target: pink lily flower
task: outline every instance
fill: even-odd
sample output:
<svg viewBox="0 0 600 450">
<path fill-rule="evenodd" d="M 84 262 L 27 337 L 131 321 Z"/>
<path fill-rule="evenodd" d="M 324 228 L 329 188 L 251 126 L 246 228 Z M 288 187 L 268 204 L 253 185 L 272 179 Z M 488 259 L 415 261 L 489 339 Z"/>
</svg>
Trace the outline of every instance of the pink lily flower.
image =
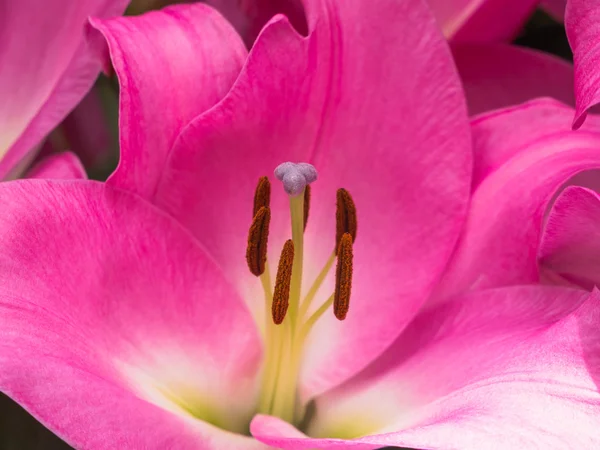
<svg viewBox="0 0 600 450">
<path fill-rule="evenodd" d="M 90 88 L 99 72 L 100 65 L 89 53 L 84 37 L 84 26 L 88 15 L 107 17 L 121 14 L 128 2 L 121 0 L 83 0 L 70 2 L 40 1 L 20 1 L 10 2 L 3 6 L 0 22 L 5 37 L 0 44 L 0 96 L 2 103 L 0 110 L 0 179 L 12 178 L 21 175 L 35 157 L 35 149 L 43 139 L 75 106 Z"/>
<path fill-rule="evenodd" d="M 105 36 L 121 85 L 121 163 L 109 182 L 24 180 L 0 184 L 0 321 L 0 388 L 75 448 L 355 448 L 368 449 L 391 445 L 425 448 L 559 448 L 565 442 L 583 448 L 597 447 L 600 401 L 598 390 L 598 294 L 558 287 L 498 287 L 534 278 L 537 244 L 531 233 L 541 226 L 540 208 L 572 173 L 600 163 L 600 156 L 584 150 L 600 142 L 599 136 L 578 133 L 528 141 L 530 130 L 567 108 L 549 100 L 491 114 L 469 123 L 460 85 L 446 44 L 422 1 L 381 2 L 378 12 L 362 2 L 306 1 L 309 33 L 303 37 L 280 15 L 266 25 L 249 55 L 235 30 L 210 8 L 200 4 L 170 8 L 138 17 L 91 22 Z M 286 160 L 310 161 L 320 172 L 311 189 L 308 222 L 304 225 L 305 185 L 316 177 L 310 166 L 288 166 L 268 196 L 265 182 L 255 197 L 256 182 Z M 266 217 L 270 217 L 267 262 L 263 258 Z M 435 290 L 440 302 L 422 309 Z M 354 209 L 360 226 L 353 232 Z M 519 150 L 529 142 L 530 156 Z M 390 18 L 401 26 L 385 27 Z"/>
</svg>

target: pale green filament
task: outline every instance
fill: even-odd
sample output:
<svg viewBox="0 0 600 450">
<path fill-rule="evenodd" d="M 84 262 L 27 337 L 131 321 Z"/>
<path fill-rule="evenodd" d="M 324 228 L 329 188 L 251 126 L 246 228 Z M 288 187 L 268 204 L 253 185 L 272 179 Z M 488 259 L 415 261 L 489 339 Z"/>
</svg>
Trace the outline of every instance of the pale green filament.
<svg viewBox="0 0 600 450">
<path fill-rule="evenodd" d="M 294 255 L 290 287 L 289 307 L 286 317 L 281 325 L 274 325 L 271 314 L 272 292 L 268 267 L 260 278 L 265 292 L 266 305 L 265 320 L 265 360 L 261 395 L 259 405 L 259 412 L 273 415 L 292 423 L 299 422 L 302 418 L 300 413 L 301 409 L 297 404 L 297 394 L 298 380 L 305 342 L 309 332 L 317 321 L 333 303 L 333 295 L 307 319 L 305 319 L 312 302 L 332 267 L 335 260 L 335 252 L 330 257 L 301 303 L 301 293 L 303 262 L 304 230 L 304 192 L 290 197 L 290 207 L 292 231 L 292 240 L 294 244 Z"/>
<path fill-rule="evenodd" d="M 260 277 L 261 283 L 264 291 L 265 299 L 265 320 L 263 334 L 266 343 L 265 348 L 265 362 L 277 361 L 278 357 L 277 351 L 278 347 L 270 344 L 275 342 L 277 330 L 271 318 L 271 307 L 273 296 L 273 291 L 271 287 L 270 267 L 267 260 L 265 266 L 265 270 Z M 275 383 L 277 372 L 277 366 L 273 364 L 265 364 L 263 376 L 263 383 L 262 388 L 263 394 L 260 399 L 259 410 L 264 412 L 269 411 L 272 397 L 272 392 L 268 387 Z"/>
<path fill-rule="evenodd" d="M 312 302 L 330 270 L 334 263 L 336 258 L 335 251 L 333 251 L 322 270 L 318 275 L 313 284 L 309 290 L 305 298 L 300 307 L 300 317 L 303 318 L 307 313 L 310 307 Z"/>
<path fill-rule="evenodd" d="M 334 301 L 334 294 L 332 294 L 305 322 L 300 333 L 302 339 L 306 338 L 308 334 L 314 325 L 321 316 L 330 308 Z"/>
</svg>

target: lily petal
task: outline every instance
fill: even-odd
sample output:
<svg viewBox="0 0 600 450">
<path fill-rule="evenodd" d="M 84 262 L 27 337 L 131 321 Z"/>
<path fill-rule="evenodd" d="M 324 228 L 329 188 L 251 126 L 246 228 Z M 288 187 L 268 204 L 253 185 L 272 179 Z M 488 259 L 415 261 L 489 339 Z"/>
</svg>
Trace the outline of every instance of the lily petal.
<svg viewBox="0 0 600 450">
<path fill-rule="evenodd" d="M 71 152 L 62 152 L 45 157 L 31 168 L 26 175 L 27 178 L 65 179 L 86 179 L 87 175 L 83 166 L 77 156 Z"/>
<path fill-rule="evenodd" d="M 583 130 L 572 132 L 564 120 L 572 110 L 554 101 L 540 100 L 475 118 L 472 123 L 472 129 L 476 156 L 474 189 L 467 223 L 452 260 L 436 292 L 436 299 L 455 295 L 463 290 L 517 284 L 536 283 L 539 279 L 537 255 L 546 209 L 557 189 L 579 171 L 600 168 L 600 128 L 592 128 L 592 123 Z"/>
<path fill-rule="evenodd" d="M 301 0 L 204 0 L 205 3 L 213 7 L 222 13 L 236 29 L 243 38 L 248 48 L 250 48 L 264 25 L 273 17 L 278 14 L 282 14 L 286 16 L 292 25 L 302 34 L 307 34 L 307 29 L 306 20 L 303 7 Z"/>
<path fill-rule="evenodd" d="M 554 204 L 546 225 L 540 249 L 540 261 L 543 266 L 560 274 L 568 275 L 595 285 L 600 285 L 600 221 L 600 197 L 594 191 L 580 187 L 572 186 L 563 191 Z"/>
<path fill-rule="evenodd" d="M 251 425 L 252 434 L 263 442 L 285 449 L 326 448 L 354 448 L 367 449 L 390 445 L 414 448 L 443 449 L 550 448 L 594 448 L 600 445 L 597 429 L 600 424 L 600 394 L 598 390 L 600 371 L 600 332 L 596 325 L 600 317 L 600 292 L 591 294 L 571 289 L 539 286 L 497 289 L 468 294 L 423 312 L 373 366 L 355 379 L 317 400 L 316 411 L 309 433 L 318 439 L 308 439 L 299 432 L 271 417 L 257 416 Z M 374 426 L 373 435 L 344 440 L 343 431 L 358 432 L 368 429 L 369 425 Z"/>
<path fill-rule="evenodd" d="M 276 17 L 263 29 L 236 84 L 222 102 L 187 126 L 174 147 L 155 198 L 156 204 L 190 228 L 257 311 L 264 304 L 258 281 L 249 276 L 243 257 L 251 217 L 253 193 L 259 176 L 268 174 L 283 161 L 313 162 L 321 176 L 314 185 L 305 249 L 304 293 L 335 246 L 335 189 L 348 188 L 356 203 L 362 225 L 355 246 L 355 271 L 352 311 L 345 322 L 317 326 L 315 337 L 328 325 L 327 339 L 311 342 L 303 379 L 305 396 L 312 396 L 360 370 L 395 338 L 430 293 L 447 261 L 462 225 L 468 199 L 471 169 L 471 152 L 464 100 L 446 45 L 426 7 L 419 1 L 383 1 L 375 8 L 363 2 L 312 0 L 306 2 L 310 32 L 307 38 L 299 35 L 282 16 Z M 290 232 L 287 198 L 281 188 L 273 190 L 269 259 L 274 262 Z M 323 302 L 332 291 L 320 292 Z M 361 18 L 362 27 L 355 27 L 356 16 Z M 377 268 L 368 265 L 378 260 Z M 392 20 L 397 26 L 386 26 Z"/>
<path fill-rule="evenodd" d="M 105 82 L 97 84 L 81 101 L 77 106 L 65 119 L 62 124 L 61 130 L 64 134 L 70 150 L 77 154 L 85 165 L 93 170 L 107 166 L 113 167 L 116 154 L 117 141 L 116 130 L 113 124 L 117 124 L 117 95 L 109 85 L 109 81 L 105 80 Z"/>
<path fill-rule="evenodd" d="M 152 196 L 161 177 L 166 158 L 178 134 L 190 120 L 215 104 L 230 88 L 237 76 L 247 54 L 243 42 L 229 23 L 212 8 L 199 3 L 190 5 L 180 5 L 140 16 L 105 20 L 95 19 L 90 23 L 105 36 L 120 85 L 120 141 L 121 159 L 117 170 L 107 182 L 148 198 Z"/>
<path fill-rule="evenodd" d="M 567 2 L 568 4 L 567 0 L 541 0 L 540 4 L 541 4 L 542 8 L 555 18 L 557 20 L 562 22 L 564 19 Z"/>
<path fill-rule="evenodd" d="M 513 39 L 527 18 L 533 11 L 539 0 L 427 0 L 446 37 L 456 42 L 501 42 Z"/>
<path fill-rule="evenodd" d="M 0 66 L 2 70 L 0 86 L 0 96 L 2 103 L 0 110 L 0 179 L 4 178 L 68 113 L 91 87 L 100 69 L 98 62 L 89 54 L 84 37 L 84 25 L 89 14 L 104 17 L 121 14 L 128 2 L 124 0 L 85 0 L 70 2 L 40 0 L 23 2 L 11 2 L 3 7 L 0 16 L 0 27 L 3 37 L 0 41 Z"/>
<path fill-rule="evenodd" d="M 579 128 L 585 120 L 587 110 L 592 106 L 600 102 L 600 73 L 598 66 L 600 59 L 600 8 L 598 3 L 584 0 L 571 0 L 567 2 L 565 17 L 565 26 L 569 42 L 573 53 L 575 72 L 575 87 L 576 109 L 573 121 L 573 129 Z"/>
<path fill-rule="evenodd" d="M 475 44 L 454 44 L 453 54 L 464 87 L 470 114 L 474 115 L 500 108 L 519 104 L 540 97 L 550 97 L 570 105 L 576 105 L 573 90 L 574 77 L 572 65 L 557 57 L 538 51 L 512 45 L 496 44 L 479 45 Z"/>
<path fill-rule="evenodd" d="M 235 292 L 185 229 L 135 195 L 92 181 L 24 180 L 0 184 L 0 243 L 3 250 L 0 259 L 0 365 L 0 389 L 28 410 L 36 418 L 75 448 L 107 449 L 112 448 L 257 448 L 252 439 L 218 429 L 213 424 L 230 428 L 245 427 L 252 413 L 256 393 L 254 379 L 260 359 L 260 340 L 250 316 Z"/>
</svg>

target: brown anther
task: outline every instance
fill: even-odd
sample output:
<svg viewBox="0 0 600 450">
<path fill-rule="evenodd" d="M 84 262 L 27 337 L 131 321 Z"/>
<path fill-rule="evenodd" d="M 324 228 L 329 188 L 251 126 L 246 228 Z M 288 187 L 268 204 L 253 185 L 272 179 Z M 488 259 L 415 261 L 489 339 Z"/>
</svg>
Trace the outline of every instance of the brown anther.
<svg viewBox="0 0 600 450">
<path fill-rule="evenodd" d="M 348 312 L 352 282 L 353 262 L 353 239 L 351 233 L 344 233 L 340 240 L 339 250 L 337 260 L 336 275 L 334 297 L 334 314 L 338 320 L 344 320 Z"/>
<path fill-rule="evenodd" d="M 308 185 L 305 187 L 304 194 L 304 211 L 303 209 L 304 217 L 304 231 L 306 228 L 309 215 L 310 206 L 311 194 L 311 187 L 312 186 Z"/>
<path fill-rule="evenodd" d="M 271 216 L 270 208 L 262 206 L 255 215 L 249 230 L 246 254 L 246 258 L 248 266 L 252 274 L 259 276 L 264 273 L 267 256 L 267 246 L 270 220 Z"/>
<path fill-rule="evenodd" d="M 271 188 L 269 179 L 265 176 L 260 177 L 255 191 L 253 207 L 253 217 L 255 216 L 261 207 L 270 207 L 270 200 Z"/>
<path fill-rule="evenodd" d="M 275 284 L 272 307 L 272 314 L 273 322 L 278 325 L 282 323 L 288 310 L 291 279 L 292 273 L 294 254 L 294 245 L 292 240 L 287 240 L 282 250 L 279 262 Z"/>
<path fill-rule="evenodd" d="M 337 190 L 336 207 L 336 255 L 338 252 L 341 239 L 345 233 L 350 233 L 353 243 L 356 238 L 357 230 L 357 216 L 355 204 L 347 190 L 341 188 Z"/>
</svg>

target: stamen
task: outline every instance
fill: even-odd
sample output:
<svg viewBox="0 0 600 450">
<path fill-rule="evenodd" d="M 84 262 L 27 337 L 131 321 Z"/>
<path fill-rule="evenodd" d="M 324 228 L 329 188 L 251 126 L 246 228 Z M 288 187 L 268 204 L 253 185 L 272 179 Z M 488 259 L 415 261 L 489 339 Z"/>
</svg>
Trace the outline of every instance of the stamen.
<svg viewBox="0 0 600 450">
<path fill-rule="evenodd" d="M 352 279 L 353 255 L 353 239 L 351 233 L 344 233 L 340 240 L 337 265 L 336 270 L 336 279 L 334 297 L 334 314 L 338 320 L 344 320 L 348 311 L 350 298 Z"/>
<path fill-rule="evenodd" d="M 270 200 L 271 188 L 269 178 L 264 176 L 259 178 L 259 180 L 255 192 L 253 207 L 253 217 L 255 216 L 261 207 L 270 207 Z"/>
<path fill-rule="evenodd" d="M 278 325 L 282 323 L 287 312 L 289 304 L 290 288 L 293 264 L 294 256 L 294 245 L 292 240 L 287 240 L 281 252 L 274 290 L 272 308 L 272 314 L 273 322 Z"/>
<path fill-rule="evenodd" d="M 257 277 L 264 274 L 267 256 L 267 247 L 270 219 L 271 217 L 270 208 L 262 206 L 255 215 L 249 230 L 246 254 L 247 263 L 251 273 Z"/>
<path fill-rule="evenodd" d="M 309 213 L 310 208 L 311 192 L 311 187 L 312 186 L 308 185 L 305 187 L 304 196 L 304 230 L 306 229 Z"/>
<path fill-rule="evenodd" d="M 357 230 L 357 216 L 355 204 L 347 190 L 341 188 L 337 190 L 336 213 L 336 253 L 337 255 L 342 237 L 345 233 L 350 233 L 353 243 L 356 238 Z"/>
</svg>

